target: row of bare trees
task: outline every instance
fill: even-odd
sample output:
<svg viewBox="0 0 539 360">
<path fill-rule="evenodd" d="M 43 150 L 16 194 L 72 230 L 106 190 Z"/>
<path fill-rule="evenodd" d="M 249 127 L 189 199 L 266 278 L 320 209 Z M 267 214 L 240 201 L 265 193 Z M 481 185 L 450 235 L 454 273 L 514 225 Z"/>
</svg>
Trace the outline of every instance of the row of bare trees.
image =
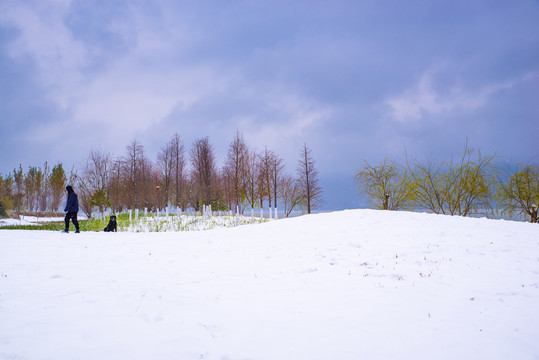
<svg viewBox="0 0 539 360">
<path fill-rule="evenodd" d="M 466 147 L 458 158 L 440 162 L 429 159 L 425 161 L 407 161 L 399 163 L 386 158 L 379 164 L 374 166 L 367 163 L 357 171 L 354 179 L 360 191 L 365 193 L 375 208 L 390 210 L 411 209 L 425 210 L 433 213 L 464 216 L 481 215 L 497 218 L 511 218 L 523 216 L 533 223 L 538 223 L 539 189 L 539 164 L 519 164 L 500 167 L 495 164 L 496 156 L 485 156 Z"/>
<path fill-rule="evenodd" d="M 25 175 L 21 166 L 11 174 L 0 176 L 0 201 L 4 206 L 17 212 L 32 210 L 36 211 L 57 210 L 63 199 L 63 189 L 67 183 L 72 184 L 77 192 L 81 209 L 91 218 L 92 211 L 99 210 L 102 214 L 108 207 L 116 212 L 137 208 L 162 209 L 168 205 L 183 209 L 192 208 L 196 211 L 201 210 L 202 205 L 211 205 L 213 210 L 230 210 L 242 212 L 247 208 L 280 208 L 288 217 L 294 209 L 301 209 L 308 213 L 322 205 L 322 193 L 311 149 L 305 144 L 301 149 L 296 168 L 296 177 L 285 173 L 285 164 L 281 157 L 266 147 L 260 153 L 247 145 L 239 131 L 229 146 L 223 167 L 219 168 L 216 162 L 215 151 L 208 137 L 196 140 L 188 153 L 179 135 L 175 134 L 160 150 L 154 163 L 147 157 L 143 145 L 135 139 L 128 145 L 124 155 L 115 157 L 108 153 L 93 149 L 83 163 L 71 172 L 69 180 L 60 163 L 49 171 L 47 164 L 43 169 L 31 167 Z"/>
</svg>

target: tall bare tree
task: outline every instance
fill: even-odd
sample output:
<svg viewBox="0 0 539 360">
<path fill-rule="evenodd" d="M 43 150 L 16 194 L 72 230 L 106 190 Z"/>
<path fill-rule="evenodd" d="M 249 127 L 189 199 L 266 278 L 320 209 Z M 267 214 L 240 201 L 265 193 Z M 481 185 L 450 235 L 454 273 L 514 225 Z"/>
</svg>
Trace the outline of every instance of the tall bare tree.
<svg viewBox="0 0 539 360">
<path fill-rule="evenodd" d="M 138 208 L 140 200 L 139 201 L 140 193 L 141 167 L 144 154 L 144 148 L 137 140 L 133 140 L 127 147 L 127 152 L 124 161 L 124 172 L 128 189 L 129 189 L 130 204 L 128 205 L 132 208 Z"/>
<path fill-rule="evenodd" d="M 312 156 L 312 150 L 308 148 L 305 143 L 300 152 L 300 159 L 298 160 L 297 169 L 298 178 L 301 188 L 305 206 L 309 215 L 311 211 L 318 208 L 323 204 L 322 193 L 322 189 L 319 185 L 318 172 L 315 166 L 315 162 Z"/>
<path fill-rule="evenodd" d="M 236 208 L 234 206 L 235 202 L 234 187 L 234 182 L 232 176 L 232 174 L 226 171 L 228 169 L 223 168 L 219 175 L 219 188 L 222 195 L 227 208 L 230 209 Z"/>
<path fill-rule="evenodd" d="M 163 198 L 168 205 L 170 198 L 170 185 L 172 180 L 172 176 L 174 167 L 174 146 L 171 141 L 161 149 L 158 155 L 157 160 L 157 166 L 160 173 L 160 177 L 162 181 L 162 185 Z"/>
<path fill-rule="evenodd" d="M 142 154 L 138 165 L 139 187 L 139 206 L 150 208 L 161 208 L 166 205 L 162 197 L 162 192 L 156 188 L 159 183 L 159 174 L 152 162 Z"/>
<path fill-rule="evenodd" d="M 178 207 L 182 207 L 183 199 L 185 195 L 185 174 L 184 176 L 185 161 L 184 146 L 178 133 L 175 133 L 170 143 L 173 151 L 172 156 L 173 160 L 173 172 L 175 191 L 175 205 Z"/>
<path fill-rule="evenodd" d="M 283 159 L 278 156 L 277 154 L 273 153 L 272 155 L 271 164 L 272 172 L 271 170 L 272 177 L 272 181 L 271 185 L 273 190 L 274 208 L 277 208 L 277 203 L 278 195 L 280 192 L 280 186 L 282 174 L 284 167 Z"/>
<path fill-rule="evenodd" d="M 267 197 L 268 201 L 268 205 L 270 209 L 271 207 L 273 193 L 273 189 L 272 185 L 274 177 L 273 175 L 274 167 L 273 167 L 275 155 L 272 151 L 265 147 L 263 152 L 258 156 L 260 156 L 259 163 L 259 186 L 259 193 L 261 201 L 261 207 L 262 205 L 262 198 Z"/>
<path fill-rule="evenodd" d="M 111 169 L 109 175 L 108 194 L 112 204 L 112 208 L 117 212 L 120 212 L 124 206 L 128 206 L 125 200 L 124 181 L 122 170 L 123 170 L 123 162 L 121 158 L 117 158 L 111 161 Z"/>
<path fill-rule="evenodd" d="M 248 148 L 241 134 L 237 132 L 235 137 L 229 147 L 227 157 L 226 157 L 224 169 L 225 177 L 230 183 L 230 187 L 233 194 L 234 205 L 241 209 L 242 199 L 245 195 L 245 191 L 247 171 Z"/>
<path fill-rule="evenodd" d="M 93 149 L 90 153 L 85 166 L 85 176 L 88 177 L 92 188 L 95 191 L 107 188 L 109 180 L 111 165 L 111 154 L 98 150 Z"/>
<path fill-rule="evenodd" d="M 102 215 L 106 209 L 110 204 L 107 194 L 111 165 L 111 155 L 99 150 L 92 149 L 90 153 L 81 168 L 81 175 L 78 182 L 79 189 L 77 193 L 83 210 L 88 216 L 91 216 L 91 210 L 92 206 L 97 206 Z"/>
<path fill-rule="evenodd" d="M 259 206 L 262 210 L 264 200 L 267 196 L 266 175 L 267 172 L 264 166 L 263 156 L 260 154 L 258 154 L 256 162 L 256 180 L 257 194 L 257 198 L 259 202 Z"/>
<path fill-rule="evenodd" d="M 212 187 L 216 181 L 217 173 L 215 166 L 215 157 L 208 137 L 205 137 L 198 140 L 194 143 L 190 153 L 190 157 L 192 168 L 192 180 L 195 187 L 196 198 L 195 209 L 199 210 L 199 202 L 201 201 L 205 204 L 211 204 L 213 187 Z"/>
<path fill-rule="evenodd" d="M 84 176 L 84 169 L 83 169 L 80 176 L 77 176 L 76 182 L 70 181 L 70 183 L 73 187 L 78 196 L 78 202 L 80 210 L 86 215 L 88 219 L 92 219 L 92 197 L 93 193 L 92 189 L 92 185 L 88 178 Z"/>
<path fill-rule="evenodd" d="M 258 156 L 255 149 L 248 151 L 247 155 L 246 164 L 246 172 L 245 193 L 245 197 L 252 210 L 255 207 L 258 197 L 257 172 L 258 174 Z"/>
</svg>

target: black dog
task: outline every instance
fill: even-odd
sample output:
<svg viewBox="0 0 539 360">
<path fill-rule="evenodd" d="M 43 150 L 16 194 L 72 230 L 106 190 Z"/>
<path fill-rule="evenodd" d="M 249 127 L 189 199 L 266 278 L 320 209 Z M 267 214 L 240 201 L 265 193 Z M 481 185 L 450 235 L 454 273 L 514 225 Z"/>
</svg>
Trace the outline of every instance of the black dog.
<svg viewBox="0 0 539 360">
<path fill-rule="evenodd" d="M 117 232 L 117 226 L 116 217 L 115 215 L 111 215 L 110 218 L 108 225 L 105 227 L 104 231 L 107 232 Z"/>
</svg>

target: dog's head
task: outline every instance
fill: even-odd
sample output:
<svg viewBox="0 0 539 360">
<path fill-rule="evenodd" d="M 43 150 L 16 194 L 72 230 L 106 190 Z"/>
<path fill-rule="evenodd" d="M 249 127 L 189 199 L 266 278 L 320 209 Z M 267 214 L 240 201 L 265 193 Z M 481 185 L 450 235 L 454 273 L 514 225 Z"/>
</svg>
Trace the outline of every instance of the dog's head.
<svg viewBox="0 0 539 360">
<path fill-rule="evenodd" d="M 111 215 L 110 218 L 110 222 L 111 222 L 115 223 L 116 221 L 116 216 L 115 215 Z"/>
</svg>

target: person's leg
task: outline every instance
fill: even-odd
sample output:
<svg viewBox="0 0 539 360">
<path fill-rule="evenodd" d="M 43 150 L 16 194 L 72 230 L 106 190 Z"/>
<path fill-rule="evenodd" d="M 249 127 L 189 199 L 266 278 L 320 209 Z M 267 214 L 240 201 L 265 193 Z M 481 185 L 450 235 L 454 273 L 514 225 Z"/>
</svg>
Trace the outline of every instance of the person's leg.
<svg viewBox="0 0 539 360">
<path fill-rule="evenodd" d="M 69 213 L 70 212 L 66 213 L 64 220 L 65 226 L 65 230 L 63 231 L 68 232 L 69 230 Z"/>
<path fill-rule="evenodd" d="M 76 232 L 79 232 L 79 224 L 77 218 L 77 212 L 74 212 L 72 216 L 72 221 L 76 229 Z"/>
</svg>

